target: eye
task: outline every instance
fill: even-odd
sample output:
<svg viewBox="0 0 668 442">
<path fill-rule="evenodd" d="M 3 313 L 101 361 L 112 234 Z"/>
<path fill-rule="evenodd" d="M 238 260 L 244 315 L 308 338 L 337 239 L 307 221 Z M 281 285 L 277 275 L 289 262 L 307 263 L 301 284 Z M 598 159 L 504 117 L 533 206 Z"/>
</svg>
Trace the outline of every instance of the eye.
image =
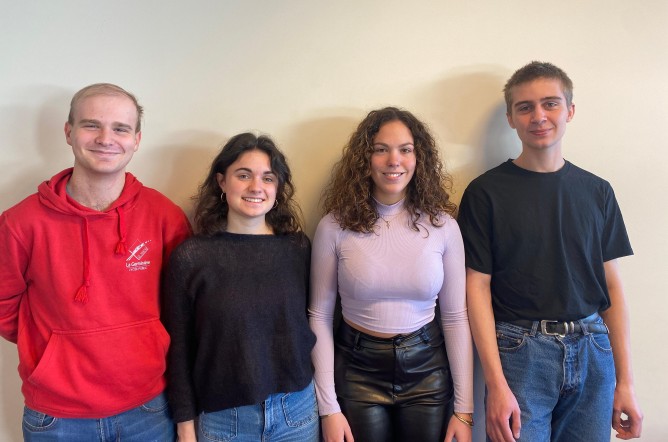
<svg viewBox="0 0 668 442">
<path fill-rule="evenodd" d="M 114 131 L 120 133 L 129 133 L 130 131 L 130 129 L 121 127 L 117 128 L 115 128 Z"/>
<path fill-rule="evenodd" d="M 268 175 L 263 177 L 264 181 L 264 182 L 269 183 L 274 183 L 275 181 L 275 177 Z"/>
<path fill-rule="evenodd" d="M 412 147 L 403 147 L 401 150 L 401 152 L 405 154 L 409 154 L 413 152 L 414 148 Z"/>
<path fill-rule="evenodd" d="M 245 173 L 241 173 L 237 175 L 238 178 L 242 180 L 245 180 L 250 178 L 250 175 Z"/>
<path fill-rule="evenodd" d="M 524 105 L 517 108 L 517 111 L 521 113 L 525 113 L 529 111 L 530 109 L 530 107 L 526 105 Z"/>
<path fill-rule="evenodd" d="M 373 153 L 384 153 L 388 151 L 387 147 L 385 146 L 380 145 L 377 145 L 373 146 Z"/>
<path fill-rule="evenodd" d="M 552 102 L 547 102 L 545 105 L 546 108 L 553 108 L 558 107 L 559 103 L 558 102 L 550 101 Z"/>
</svg>

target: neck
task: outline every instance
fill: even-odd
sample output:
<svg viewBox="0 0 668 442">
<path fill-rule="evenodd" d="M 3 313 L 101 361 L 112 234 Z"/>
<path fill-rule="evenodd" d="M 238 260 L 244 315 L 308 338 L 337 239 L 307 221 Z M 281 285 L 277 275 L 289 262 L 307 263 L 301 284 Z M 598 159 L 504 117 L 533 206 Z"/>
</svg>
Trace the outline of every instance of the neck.
<svg viewBox="0 0 668 442">
<path fill-rule="evenodd" d="M 69 196 L 83 206 L 99 211 L 103 211 L 109 208 L 120 196 L 123 190 L 125 183 L 125 173 L 119 174 L 112 177 L 92 177 L 80 172 L 75 168 L 66 186 L 66 190 Z"/>
<path fill-rule="evenodd" d="M 232 217 L 228 214 L 226 231 L 230 233 L 241 234 L 247 234 L 260 235 L 273 234 L 273 230 L 266 222 L 265 218 L 258 220 L 253 219 L 249 220 Z"/>
<path fill-rule="evenodd" d="M 531 154 L 524 151 L 512 162 L 516 165 L 524 169 L 536 172 L 546 173 L 559 171 L 564 166 L 565 162 L 560 150 L 556 150 L 552 152 L 542 152 L 539 154 Z"/>
</svg>

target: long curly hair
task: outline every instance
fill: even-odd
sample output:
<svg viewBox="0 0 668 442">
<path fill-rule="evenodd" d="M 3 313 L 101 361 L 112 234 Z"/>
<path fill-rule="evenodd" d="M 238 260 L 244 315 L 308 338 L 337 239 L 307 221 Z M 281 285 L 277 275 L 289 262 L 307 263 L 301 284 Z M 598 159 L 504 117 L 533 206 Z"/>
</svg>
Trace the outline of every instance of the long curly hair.
<svg viewBox="0 0 668 442">
<path fill-rule="evenodd" d="M 362 233 L 371 233 L 379 216 L 373 197 L 374 184 L 371 175 L 371 158 L 374 138 L 384 124 L 398 120 L 407 126 L 413 136 L 416 159 L 416 166 L 414 175 L 408 185 L 405 200 L 405 205 L 412 219 L 411 227 L 419 232 L 418 222 L 422 214 L 428 216 L 431 224 L 437 227 L 444 225 L 443 213 L 456 217 L 457 206 L 450 200 L 449 192 L 452 188 L 452 178 L 446 172 L 438 152 L 435 141 L 426 126 L 408 111 L 393 107 L 371 111 L 359 125 L 344 148 L 340 159 L 334 167 L 330 181 L 323 192 L 322 199 L 323 214 L 331 213 L 342 228 Z"/>
<path fill-rule="evenodd" d="M 220 232 L 226 230 L 229 207 L 225 199 L 221 197 L 221 190 L 216 177 L 217 173 L 225 174 L 228 167 L 238 159 L 242 154 L 254 150 L 260 150 L 268 155 L 272 172 L 277 176 L 278 182 L 275 207 L 270 210 L 265 216 L 266 223 L 273 229 L 274 234 L 279 235 L 302 231 L 302 213 L 294 198 L 295 188 L 292 181 L 291 173 L 285 156 L 268 136 L 257 136 L 251 133 L 242 133 L 233 137 L 225 144 L 220 152 L 213 161 L 209 172 L 204 182 L 199 186 L 197 194 L 193 198 L 195 202 L 195 209 L 194 220 L 197 233 L 210 236 Z"/>
</svg>

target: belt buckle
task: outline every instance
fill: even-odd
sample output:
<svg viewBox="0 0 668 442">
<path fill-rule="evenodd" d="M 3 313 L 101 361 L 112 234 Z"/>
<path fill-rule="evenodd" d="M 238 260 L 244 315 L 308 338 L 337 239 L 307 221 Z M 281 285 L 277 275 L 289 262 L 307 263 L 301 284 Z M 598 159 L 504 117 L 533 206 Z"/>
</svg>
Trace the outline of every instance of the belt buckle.
<svg viewBox="0 0 668 442">
<path fill-rule="evenodd" d="M 548 332 L 547 329 L 547 324 L 553 323 L 558 324 L 561 322 L 554 320 L 542 320 L 540 321 L 541 329 L 541 333 L 545 335 L 556 336 L 558 336 L 564 338 L 568 333 L 569 329 L 569 325 L 567 322 L 563 322 L 564 328 L 564 333 L 552 332 Z"/>
</svg>

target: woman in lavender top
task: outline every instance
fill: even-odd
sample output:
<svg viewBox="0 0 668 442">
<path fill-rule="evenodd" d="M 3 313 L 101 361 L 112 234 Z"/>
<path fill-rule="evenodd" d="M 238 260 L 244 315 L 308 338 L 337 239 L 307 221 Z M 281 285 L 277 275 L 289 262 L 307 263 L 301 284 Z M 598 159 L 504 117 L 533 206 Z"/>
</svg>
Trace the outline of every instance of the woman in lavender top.
<svg viewBox="0 0 668 442">
<path fill-rule="evenodd" d="M 311 278 L 310 325 L 318 339 L 312 353 L 320 417 L 325 441 L 431 441 L 470 441 L 473 405 L 472 381 L 473 373 L 472 346 L 466 308 L 464 255 L 461 234 L 453 217 L 457 207 L 448 198 L 452 180 L 444 170 L 433 138 L 426 127 L 409 112 L 395 108 L 384 108 L 369 113 L 352 135 L 324 193 L 324 217 L 318 225 L 313 244 Z M 342 320 L 335 334 L 333 322 L 337 294 L 341 298 Z M 438 321 L 435 308 L 437 299 L 441 317 Z M 454 415 L 451 407 L 454 395 Z"/>
</svg>

